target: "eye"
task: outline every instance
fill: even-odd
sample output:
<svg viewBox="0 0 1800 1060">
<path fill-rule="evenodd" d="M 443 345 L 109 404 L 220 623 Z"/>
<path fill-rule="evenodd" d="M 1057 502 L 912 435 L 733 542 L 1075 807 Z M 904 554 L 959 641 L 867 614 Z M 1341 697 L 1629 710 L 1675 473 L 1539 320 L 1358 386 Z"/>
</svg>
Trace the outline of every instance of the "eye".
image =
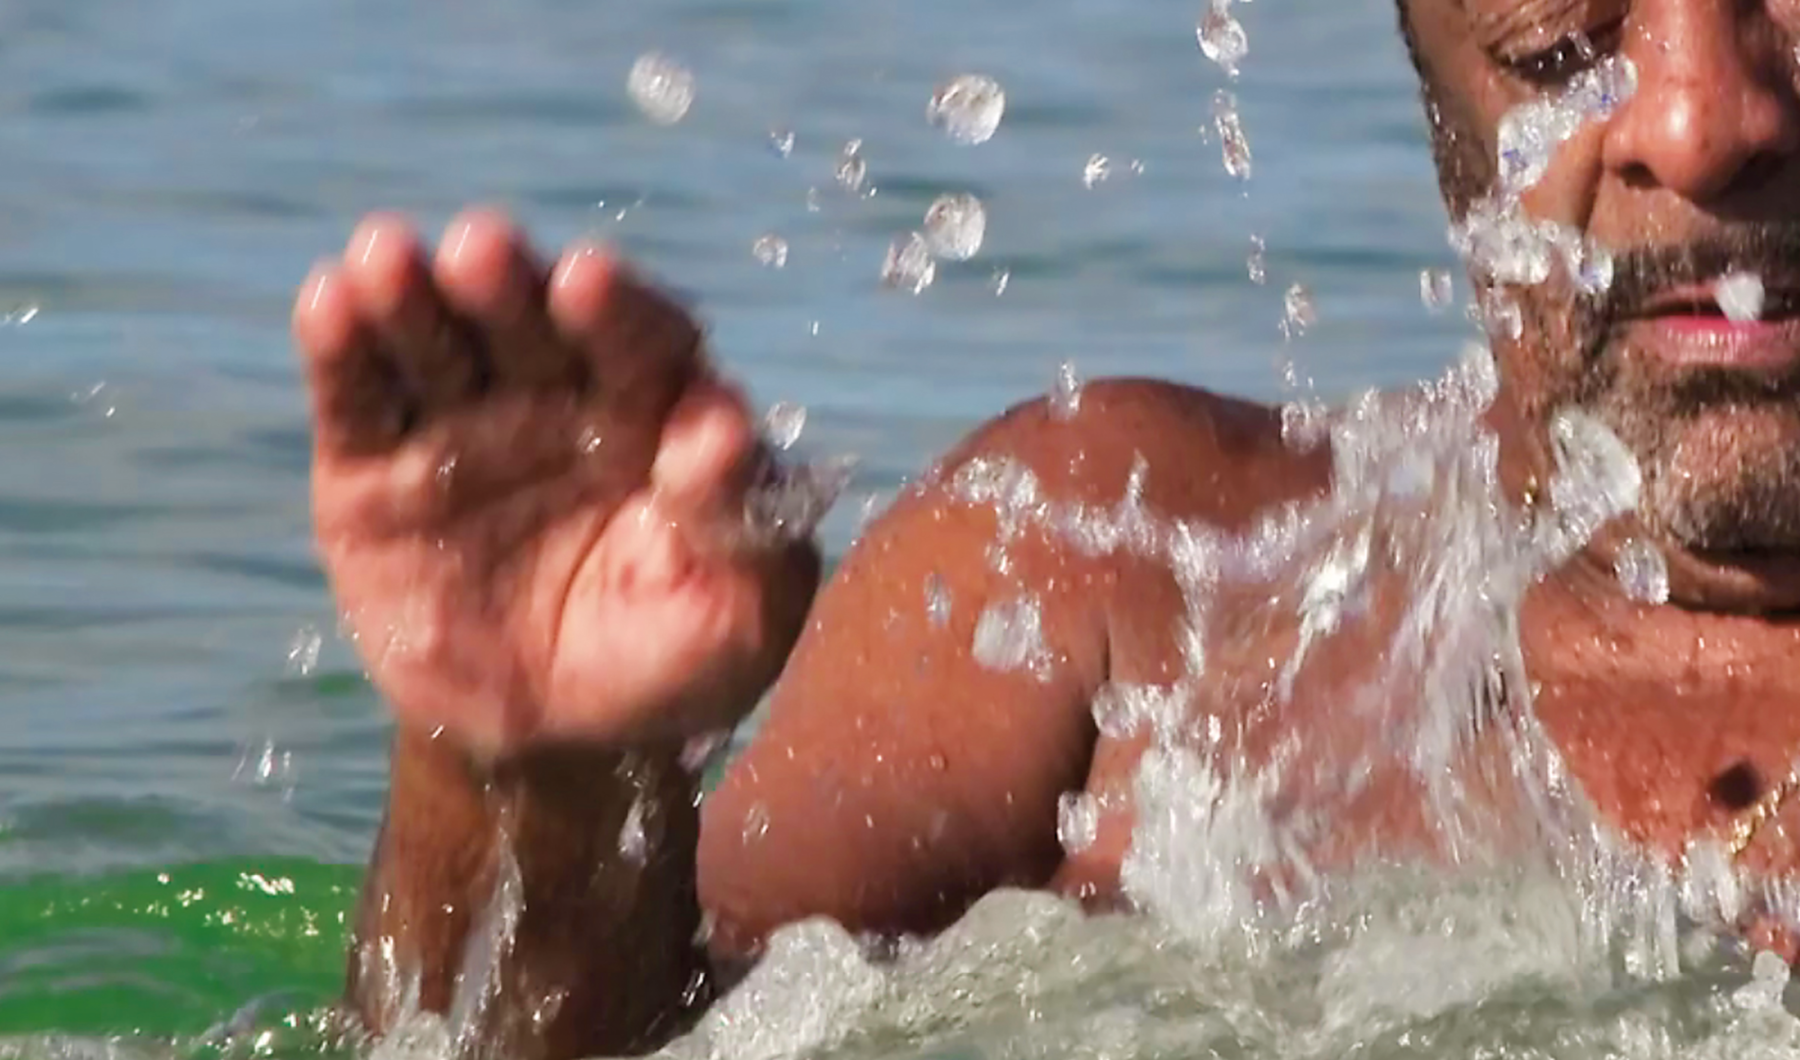
<svg viewBox="0 0 1800 1060">
<path fill-rule="evenodd" d="M 1624 21 L 1621 17 L 1589 31 L 1582 31 L 1563 37 L 1547 48 L 1519 56 L 1496 55 L 1496 60 L 1516 77 L 1540 88 L 1561 86 L 1591 67 L 1602 57 L 1616 51 L 1622 42 Z"/>
</svg>

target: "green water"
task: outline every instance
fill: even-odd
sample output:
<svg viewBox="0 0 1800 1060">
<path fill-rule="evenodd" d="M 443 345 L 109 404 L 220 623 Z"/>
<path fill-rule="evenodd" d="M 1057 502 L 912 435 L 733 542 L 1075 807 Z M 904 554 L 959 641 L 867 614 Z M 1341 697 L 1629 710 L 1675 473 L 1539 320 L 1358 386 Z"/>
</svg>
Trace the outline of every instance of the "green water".
<svg viewBox="0 0 1800 1060">
<path fill-rule="evenodd" d="M 31 878 L 0 885 L 0 1056 L 9 1051 L 5 1040 L 52 1034 L 93 1038 L 116 1036 L 199 1048 L 208 1034 L 257 1001 L 233 1029 L 265 1028 L 310 1034 L 311 1015 L 328 1007 L 341 991 L 348 921 L 361 869 L 279 857 L 229 860 L 83 878 L 66 876 Z"/>
</svg>

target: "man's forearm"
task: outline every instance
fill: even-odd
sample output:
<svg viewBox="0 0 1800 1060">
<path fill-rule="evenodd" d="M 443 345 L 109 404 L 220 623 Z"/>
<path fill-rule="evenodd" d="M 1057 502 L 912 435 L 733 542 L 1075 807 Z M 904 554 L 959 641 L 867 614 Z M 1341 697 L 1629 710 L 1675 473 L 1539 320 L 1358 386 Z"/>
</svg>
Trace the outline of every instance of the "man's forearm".
<svg viewBox="0 0 1800 1060">
<path fill-rule="evenodd" d="M 680 1030 L 708 996 L 695 887 L 696 778 L 683 769 L 676 748 L 625 753 L 578 749 L 541 752 L 498 767 L 478 766 L 446 740 L 403 730 L 395 740 L 389 805 L 359 911 L 349 973 L 351 1000 L 373 1030 L 390 1032 L 412 1004 L 452 1019 L 451 1032 L 471 1035 L 512 1057 L 555 1058 L 636 1052 L 653 1048 Z"/>
</svg>

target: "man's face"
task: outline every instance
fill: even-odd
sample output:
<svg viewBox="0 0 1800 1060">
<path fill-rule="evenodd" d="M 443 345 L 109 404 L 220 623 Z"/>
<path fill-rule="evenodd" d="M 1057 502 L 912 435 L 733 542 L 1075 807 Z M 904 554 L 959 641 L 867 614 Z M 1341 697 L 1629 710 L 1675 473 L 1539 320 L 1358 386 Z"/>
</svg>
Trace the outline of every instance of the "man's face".
<svg viewBox="0 0 1800 1060">
<path fill-rule="evenodd" d="M 1618 55 L 1635 66 L 1637 91 L 1609 119 L 1589 123 L 1568 140 L 1521 202 L 1533 218 L 1556 222 L 1613 251 L 1616 278 L 1605 294 L 1585 296 L 1560 268 L 1546 283 L 1507 292 L 1525 322 L 1518 341 L 1501 340 L 1499 351 L 1507 392 L 1533 424 L 1555 407 L 1576 403 L 1600 415 L 1637 456 L 1644 476 L 1643 521 L 1666 548 L 1715 568 L 1742 572 L 1777 554 L 1800 559 L 1800 90 L 1800 0 L 1406 0 L 1438 137 L 1436 151 L 1447 200 L 1458 217 L 1494 189 L 1495 157 L 1502 117 L 1523 103 L 1555 97 L 1591 64 Z M 1735 322 L 1722 312 L 1715 281 L 1734 272 L 1756 275 L 1767 292 L 1760 318 Z"/>
</svg>

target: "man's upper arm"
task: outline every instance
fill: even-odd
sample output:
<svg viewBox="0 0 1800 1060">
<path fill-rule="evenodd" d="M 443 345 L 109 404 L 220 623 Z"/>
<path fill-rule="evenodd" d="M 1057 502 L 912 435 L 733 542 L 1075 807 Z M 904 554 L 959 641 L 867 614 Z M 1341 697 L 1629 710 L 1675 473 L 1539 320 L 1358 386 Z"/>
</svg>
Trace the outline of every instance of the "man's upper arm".
<svg viewBox="0 0 1800 1060">
<path fill-rule="evenodd" d="M 1006 544 L 1005 561 L 997 561 L 998 524 L 991 506 L 962 503 L 935 487 L 904 498 L 859 541 L 823 593 L 773 696 L 767 721 L 704 808 L 699 860 L 701 901 L 715 921 L 714 951 L 742 955 L 782 923 L 815 916 L 831 917 L 853 931 L 922 934 L 948 925 L 973 901 L 996 886 L 1043 886 L 1063 862 L 1056 831 L 1058 798 L 1084 785 L 1095 734 L 1088 706 L 1106 668 L 1102 601 L 1110 594 L 1111 574 L 1028 528 Z M 979 653 L 972 647 L 985 613 L 989 635 L 1006 628 L 1016 640 Z"/>
</svg>

